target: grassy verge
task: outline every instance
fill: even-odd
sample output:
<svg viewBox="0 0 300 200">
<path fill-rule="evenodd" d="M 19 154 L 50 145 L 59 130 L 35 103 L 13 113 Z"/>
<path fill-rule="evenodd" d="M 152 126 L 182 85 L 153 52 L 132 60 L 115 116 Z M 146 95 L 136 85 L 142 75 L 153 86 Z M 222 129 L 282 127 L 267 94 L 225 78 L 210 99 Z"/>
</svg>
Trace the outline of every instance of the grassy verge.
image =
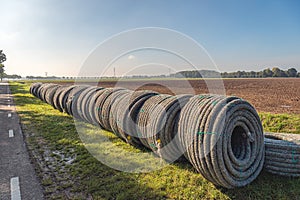
<svg viewBox="0 0 300 200">
<path fill-rule="evenodd" d="M 28 147 L 37 172 L 43 186 L 45 195 L 47 199 L 294 199 L 300 196 L 300 179 L 293 179 L 275 176 L 269 174 L 264 172 L 251 184 L 245 187 L 232 190 L 227 190 L 222 188 L 218 188 L 206 180 L 199 174 L 187 163 L 175 163 L 157 171 L 146 173 L 135 174 L 122 172 L 112 169 L 103 164 L 96 159 L 88 152 L 77 134 L 73 119 L 65 114 L 59 112 L 28 93 L 29 83 L 11 83 L 10 85 L 21 121 L 26 141 Z M 108 137 L 116 144 L 131 151 L 141 151 L 125 143 L 110 133 L 102 131 L 98 133 Z M 271 125 L 274 120 L 269 117 L 269 114 L 261 114 L 264 120 L 264 125 Z M 288 126 L 283 126 L 280 130 L 284 130 L 289 133 Z M 293 120 L 291 117 L 287 120 Z"/>
<path fill-rule="evenodd" d="M 265 133 L 266 132 L 270 132 L 293 133 L 300 134 L 300 115 L 292 114 L 276 114 L 264 113 L 260 113 L 260 118 L 261 118 Z"/>
</svg>

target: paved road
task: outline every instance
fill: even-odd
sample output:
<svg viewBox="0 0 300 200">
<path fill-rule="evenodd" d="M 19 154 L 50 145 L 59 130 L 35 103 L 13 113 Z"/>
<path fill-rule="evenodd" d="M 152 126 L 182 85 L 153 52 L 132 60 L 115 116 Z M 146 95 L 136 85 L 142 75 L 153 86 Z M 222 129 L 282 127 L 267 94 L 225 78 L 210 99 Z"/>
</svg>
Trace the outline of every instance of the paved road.
<svg viewBox="0 0 300 200">
<path fill-rule="evenodd" d="M 9 87 L 7 83 L 0 83 L 0 200 L 21 200 L 38 200 L 43 199 L 42 189 L 41 188 L 32 165 L 30 162 L 29 156 L 23 139 L 23 135 L 19 123 L 19 119 L 16 113 L 13 101 L 12 95 L 10 95 Z"/>
</svg>

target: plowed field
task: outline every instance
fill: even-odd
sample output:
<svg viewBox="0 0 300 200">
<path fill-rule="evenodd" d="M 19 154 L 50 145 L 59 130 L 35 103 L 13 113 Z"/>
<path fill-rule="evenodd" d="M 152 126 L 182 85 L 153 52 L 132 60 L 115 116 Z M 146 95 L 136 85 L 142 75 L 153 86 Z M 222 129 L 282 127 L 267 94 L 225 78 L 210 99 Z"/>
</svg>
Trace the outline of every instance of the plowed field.
<svg viewBox="0 0 300 200">
<path fill-rule="evenodd" d="M 300 78 L 267 78 L 265 79 L 224 79 L 223 81 L 226 94 L 240 97 L 250 102 L 259 112 L 282 113 L 289 113 L 300 114 Z M 176 94 L 193 93 L 200 94 L 209 92 L 207 85 L 210 85 L 210 89 L 214 89 L 214 92 L 221 92 L 220 88 L 216 87 L 214 82 L 218 80 L 189 80 L 189 82 L 182 80 L 154 80 L 148 79 L 146 80 L 136 80 L 132 81 L 128 80 L 115 82 L 116 81 L 107 81 L 99 82 L 98 85 L 104 87 L 124 87 L 130 89 L 145 89 L 157 91 L 161 93 Z"/>
</svg>

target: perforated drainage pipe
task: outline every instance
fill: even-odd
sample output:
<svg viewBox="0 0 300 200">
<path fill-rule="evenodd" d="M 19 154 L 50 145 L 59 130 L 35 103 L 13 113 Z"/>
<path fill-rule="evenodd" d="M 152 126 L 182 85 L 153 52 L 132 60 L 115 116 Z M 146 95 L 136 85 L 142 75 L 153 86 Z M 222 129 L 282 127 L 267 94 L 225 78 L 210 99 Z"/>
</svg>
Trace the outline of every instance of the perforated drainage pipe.
<svg viewBox="0 0 300 200">
<path fill-rule="evenodd" d="M 61 86 L 57 85 L 54 85 L 54 86 L 47 89 L 45 95 L 45 101 L 49 104 L 53 106 L 54 104 L 54 100 L 53 98 L 56 92 L 56 90 Z"/>
<path fill-rule="evenodd" d="M 106 89 L 104 88 L 100 89 L 102 90 L 95 91 L 95 92 L 91 98 L 87 106 L 88 106 L 89 117 L 91 118 L 92 125 L 93 124 L 97 126 L 99 126 L 99 125 L 96 115 L 98 115 L 98 113 L 100 105 L 95 104 L 99 102 L 98 99 L 105 91 L 106 93 Z"/>
<path fill-rule="evenodd" d="M 78 87 L 74 85 L 70 86 L 69 86 L 63 89 L 63 90 L 60 94 L 58 98 L 59 106 L 63 112 L 67 112 L 67 105 L 68 97 L 72 90 Z"/>
<path fill-rule="evenodd" d="M 264 167 L 266 171 L 270 172 L 270 173 L 284 176 L 293 177 L 300 177 L 300 135 L 292 134 L 284 134 L 266 133 L 265 136 L 266 159 Z"/>
<path fill-rule="evenodd" d="M 178 147 L 179 145 L 179 141 L 177 136 L 178 130 L 178 123 L 181 109 L 182 109 L 192 96 L 190 95 L 179 95 L 177 96 L 173 96 L 162 101 L 154 108 L 151 115 L 153 116 L 149 122 L 149 126 L 146 133 L 147 137 L 147 142 L 151 149 L 159 156 L 169 161 L 174 161 L 178 159 L 182 156 L 182 153 Z"/>
<path fill-rule="evenodd" d="M 81 101 L 80 103 L 79 99 L 84 90 L 85 90 L 91 87 L 84 85 L 80 85 L 73 89 L 68 96 L 67 103 L 67 107 L 66 109 L 68 114 L 72 115 L 74 118 L 82 120 L 81 119 L 80 110 L 79 108 L 81 104 Z"/>
<path fill-rule="evenodd" d="M 163 101 L 167 99 L 172 97 L 171 95 L 161 94 L 160 95 L 156 95 L 150 98 L 146 101 L 145 102 L 141 108 L 137 116 L 137 134 L 141 143 L 146 147 L 150 149 L 151 149 L 152 144 L 149 144 L 147 138 L 151 136 L 151 134 L 156 134 L 149 131 L 151 125 L 150 123 L 151 119 L 157 117 L 152 115 L 153 110 Z"/>
<path fill-rule="evenodd" d="M 42 83 L 39 82 L 31 84 L 30 89 L 30 93 L 36 97 L 38 97 L 37 92 L 38 88 L 41 87 Z"/>
<path fill-rule="evenodd" d="M 183 95 L 174 96 L 147 91 L 132 91 L 122 88 L 100 88 L 84 86 L 56 86 L 49 84 L 36 84 L 31 85 L 30 92 L 39 98 L 52 104 L 55 108 L 68 113 L 81 120 L 90 122 L 114 133 L 124 140 L 132 144 L 141 144 L 153 151 L 164 159 L 173 161 L 183 153 L 197 171 L 214 184 L 227 188 L 241 187 L 250 183 L 258 176 L 263 166 L 265 157 L 263 132 L 260 120 L 254 108 L 247 102 L 236 97 L 227 97 L 216 95 L 199 95 L 195 96 Z M 286 145 L 277 145 L 274 152 L 281 155 L 286 151 Z M 278 161 L 274 158 L 268 168 L 279 173 L 284 172 L 277 169 L 279 165 L 270 166 Z M 275 144 L 267 141 L 268 147 L 271 151 Z M 284 173 L 298 172 L 296 167 Z M 298 150 L 298 146 L 289 150 Z"/>
<path fill-rule="evenodd" d="M 122 90 L 128 91 L 123 88 L 105 88 L 98 97 L 95 103 L 94 111 L 95 115 L 95 118 L 97 122 L 100 126 L 101 127 L 107 130 L 111 131 L 111 128 L 109 122 L 109 118 L 111 105 L 110 105 L 112 96 L 113 97 L 117 97 L 118 93 L 121 89 Z"/>
<path fill-rule="evenodd" d="M 96 93 L 97 91 L 105 89 L 101 87 L 92 87 L 92 88 L 85 96 L 82 100 L 81 105 L 82 103 L 82 107 L 83 117 L 86 122 L 93 124 L 93 120 L 92 119 L 90 111 L 89 113 L 89 108 L 90 102 L 93 97 Z"/>
<path fill-rule="evenodd" d="M 179 122 L 179 131 L 181 143 L 184 149 L 187 149 L 185 156 L 200 173 L 207 179 L 215 184 L 228 188 L 241 187 L 246 185 L 253 181 L 259 174 L 263 166 L 264 160 L 264 148 L 263 131 L 261 123 L 255 110 L 250 104 L 245 101 L 235 97 L 228 97 L 213 95 L 200 95 L 192 97 L 182 110 Z"/>
<path fill-rule="evenodd" d="M 142 91 L 133 91 L 123 96 L 122 98 L 118 99 L 112 107 L 112 112 L 114 116 L 111 120 L 112 130 L 116 133 L 127 142 L 134 145 L 140 145 L 141 143 L 136 130 L 137 121 L 137 116 L 141 108 L 142 104 L 144 104 L 146 100 L 153 96 L 158 95 L 158 93 L 151 91 L 146 90 Z"/>
<path fill-rule="evenodd" d="M 60 96 L 68 86 L 60 86 L 60 87 L 56 89 L 55 94 L 53 96 L 53 106 L 54 108 L 60 110 L 58 111 L 63 112 L 63 108 L 60 106 L 60 102 L 59 99 L 60 101 Z"/>
</svg>

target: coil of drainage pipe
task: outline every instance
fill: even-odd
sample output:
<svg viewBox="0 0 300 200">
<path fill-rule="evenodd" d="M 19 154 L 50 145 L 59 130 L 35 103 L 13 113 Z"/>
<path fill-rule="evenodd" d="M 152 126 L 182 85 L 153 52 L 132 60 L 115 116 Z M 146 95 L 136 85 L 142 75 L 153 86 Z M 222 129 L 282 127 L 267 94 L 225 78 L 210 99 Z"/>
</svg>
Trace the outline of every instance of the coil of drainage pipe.
<svg viewBox="0 0 300 200">
<path fill-rule="evenodd" d="M 80 119 L 80 117 L 78 109 L 78 104 L 80 104 L 82 103 L 78 102 L 79 97 L 85 89 L 89 88 L 89 86 L 85 85 L 79 85 L 71 91 L 68 96 L 67 104 L 67 113 L 73 116 L 74 118 L 79 119 Z"/>
<path fill-rule="evenodd" d="M 104 104 L 107 99 L 114 93 L 120 90 L 126 90 L 123 88 L 107 88 L 99 91 L 101 92 L 95 102 L 94 111 L 95 118 L 97 125 L 107 130 L 110 130 L 105 128 L 108 128 L 104 126 L 104 121 L 110 120 L 109 119 L 108 117 L 109 113 L 107 112 L 109 109 L 104 107 Z M 105 116 L 104 114 L 105 112 Z"/>
<path fill-rule="evenodd" d="M 37 92 L 38 88 L 43 84 L 39 82 L 31 84 L 30 89 L 30 93 L 36 97 L 37 97 Z"/>
<path fill-rule="evenodd" d="M 93 95 L 98 91 L 103 89 L 105 88 L 99 87 L 98 87 L 94 86 L 96 87 L 91 87 L 91 89 L 86 93 L 81 101 L 81 106 L 82 116 L 84 120 L 85 121 L 89 123 L 93 123 L 92 122 L 89 111 L 89 103 Z"/>
<path fill-rule="evenodd" d="M 294 177 L 300 177 L 300 135 L 294 134 L 283 134 L 269 133 L 265 133 L 265 141 L 264 139 L 265 147 L 265 162 L 264 166 L 265 170 L 271 173 L 283 176 Z"/>
<path fill-rule="evenodd" d="M 36 97 L 41 100 L 41 91 L 44 86 L 45 88 L 45 86 L 43 83 L 41 86 L 37 88 L 36 93 Z"/>
<path fill-rule="evenodd" d="M 40 92 L 43 87 L 44 87 L 44 84 L 41 84 L 38 88 L 37 86 L 36 93 L 36 97 L 40 99 L 41 100 L 40 96 Z"/>
<path fill-rule="evenodd" d="M 36 87 L 32 89 L 32 92 L 34 96 L 38 98 L 38 91 L 41 86 L 42 85 L 37 85 Z"/>
<path fill-rule="evenodd" d="M 44 88 L 48 86 L 48 83 L 44 84 L 42 84 L 37 90 L 37 96 L 39 99 L 43 101 L 43 95 L 44 93 L 43 92 Z"/>
<path fill-rule="evenodd" d="M 42 101 L 46 102 L 45 99 L 46 91 L 50 88 L 56 85 L 57 84 L 48 83 L 44 83 L 46 84 L 42 84 L 44 85 L 40 87 L 39 93 L 39 97 Z"/>
<path fill-rule="evenodd" d="M 59 99 L 59 106 L 63 112 L 67 112 L 67 107 L 66 103 L 67 105 L 68 96 L 73 89 L 79 86 L 73 85 L 70 86 L 66 86 L 68 87 L 64 88 L 62 92 L 60 93 L 59 97 L 58 101 Z"/>
<path fill-rule="evenodd" d="M 179 139 L 177 135 L 178 131 L 178 123 L 181 109 L 182 109 L 192 96 L 190 95 L 176 95 L 178 96 L 173 96 L 162 101 L 156 106 L 152 112 L 152 116 L 156 116 L 151 118 L 148 129 L 146 129 L 147 141 L 148 144 L 154 153 L 166 160 L 170 161 L 174 161 L 182 157 L 183 152 L 178 148 L 179 144 Z"/>
<path fill-rule="evenodd" d="M 227 97 L 215 95 L 201 95 L 192 97 L 181 111 L 179 122 L 179 128 L 180 142 L 186 150 L 185 156 L 197 170 L 207 179 L 216 185 L 228 188 L 241 187 L 246 185 L 253 181 L 260 173 L 264 162 L 264 143 L 262 126 L 258 115 L 253 107 L 247 102 L 236 97 Z"/>
<path fill-rule="evenodd" d="M 45 92 L 45 102 L 53 106 L 54 102 L 53 99 L 53 97 L 56 91 L 60 86 L 58 85 L 54 85 L 50 87 L 48 87 L 48 88 Z"/>
<path fill-rule="evenodd" d="M 126 136 L 120 133 L 118 126 L 122 126 L 122 124 L 121 117 L 123 120 L 125 114 L 125 110 L 124 112 L 125 106 L 125 102 L 126 102 L 128 106 L 129 101 L 128 103 L 127 99 L 132 95 L 133 91 L 126 93 L 120 98 L 115 99 L 115 101 L 112 105 L 110 111 L 111 109 L 111 117 L 109 118 L 109 122 L 113 133 L 122 139 L 127 142 L 127 140 Z"/>
<path fill-rule="evenodd" d="M 69 95 L 69 99 L 71 97 L 70 101 L 69 102 L 68 109 L 69 109 L 72 116 L 77 119 L 81 120 L 81 116 L 80 116 L 79 112 L 81 112 L 80 107 L 81 103 L 79 99 L 83 92 L 91 86 L 83 85 L 79 85 L 81 86 L 77 86 L 77 88 L 71 91 Z"/>
<path fill-rule="evenodd" d="M 85 118 L 85 113 L 88 114 L 85 108 L 87 103 L 88 98 L 89 98 L 91 93 L 94 93 L 97 89 L 99 87 L 93 86 L 89 86 L 91 87 L 87 88 L 83 91 L 81 93 L 78 97 L 77 106 L 79 116 L 82 121 L 89 122 L 89 121 L 86 116 Z M 101 89 L 100 87 L 99 89 Z"/>
<path fill-rule="evenodd" d="M 139 105 L 144 102 L 150 97 L 159 94 L 152 91 L 144 90 L 146 91 L 134 91 L 130 92 L 118 99 L 116 101 L 113 105 L 111 109 L 113 114 L 115 115 L 114 120 L 110 121 L 112 129 L 120 138 L 133 145 L 137 145 L 141 144 L 138 137 L 137 136 L 133 130 L 136 125 L 136 120 L 130 116 L 130 112 L 138 113 L 140 108 L 139 106 L 135 106 L 135 105 Z M 133 109 L 138 109 L 134 112 Z"/>
<path fill-rule="evenodd" d="M 118 128 L 117 126 L 118 131 L 122 137 L 123 138 L 129 143 L 133 145 L 140 145 L 142 144 L 139 138 L 137 128 L 137 117 L 140 110 L 144 103 L 150 98 L 154 96 L 158 95 L 158 93 L 153 91 L 147 90 L 142 90 L 138 91 L 135 91 L 123 101 L 119 102 L 121 103 L 120 108 L 121 113 L 118 117 Z"/>
<path fill-rule="evenodd" d="M 68 86 L 61 86 L 58 88 L 57 89 L 53 97 L 53 106 L 54 108 L 60 110 L 58 111 L 63 112 L 62 108 L 60 106 L 60 101 L 59 103 L 60 96 Z"/>
<path fill-rule="evenodd" d="M 115 120 L 115 115 L 111 112 L 111 108 L 118 98 L 123 98 L 123 96 L 131 92 L 130 90 L 124 89 L 120 89 L 122 90 L 113 91 L 111 95 L 108 96 L 105 100 L 103 104 L 103 108 L 101 109 L 102 123 L 103 127 L 107 130 L 112 131 L 111 125 L 110 122 L 111 121 Z M 110 121 L 110 118 L 114 118 L 112 119 Z"/>
<path fill-rule="evenodd" d="M 152 114 L 153 111 L 160 103 L 161 102 L 173 96 L 165 94 L 164 95 L 160 94 L 161 95 L 156 95 L 151 97 L 145 101 L 140 110 L 137 117 L 137 129 L 138 133 L 137 134 L 141 143 L 146 147 L 150 149 L 152 144 L 149 144 L 147 138 L 151 136 L 150 129 L 151 124 L 149 123 L 154 119 L 151 119 L 157 117 Z"/>
<path fill-rule="evenodd" d="M 57 85 L 55 84 L 48 83 L 46 84 L 41 88 L 40 93 L 40 99 L 45 102 L 47 103 L 46 99 L 46 95 L 47 91 L 53 87 L 54 87 Z"/>
<path fill-rule="evenodd" d="M 152 92 L 145 92 L 145 94 L 142 94 L 135 99 L 132 103 L 131 107 L 130 108 L 126 114 L 127 118 L 124 119 L 124 121 L 123 126 L 119 127 L 120 131 L 120 133 L 126 137 L 128 142 L 134 145 L 142 145 L 141 141 L 140 140 L 140 131 L 138 127 L 138 121 L 137 123 L 138 117 L 138 115 L 142 107 L 146 101 L 150 98 L 159 94 L 155 92 L 150 91 Z M 127 135 L 131 136 L 128 139 Z"/>
<path fill-rule="evenodd" d="M 106 90 L 104 87 L 103 89 L 96 91 L 91 98 L 91 99 L 88 104 L 88 108 L 89 116 L 91 117 L 91 121 L 93 125 L 99 126 L 99 122 L 98 124 L 96 117 L 96 114 L 98 114 L 98 110 L 99 110 L 97 106 L 98 106 L 100 105 L 96 105 L 97 100 Z"/>
<path fill-rule="evenodd" d="M 31 94 L 35 96 L 33 92 L 33 91 L 39 84 L 37 81 L 36 83 L 32 83 L 30 86 L 29 91 Z"/>
</svg>

